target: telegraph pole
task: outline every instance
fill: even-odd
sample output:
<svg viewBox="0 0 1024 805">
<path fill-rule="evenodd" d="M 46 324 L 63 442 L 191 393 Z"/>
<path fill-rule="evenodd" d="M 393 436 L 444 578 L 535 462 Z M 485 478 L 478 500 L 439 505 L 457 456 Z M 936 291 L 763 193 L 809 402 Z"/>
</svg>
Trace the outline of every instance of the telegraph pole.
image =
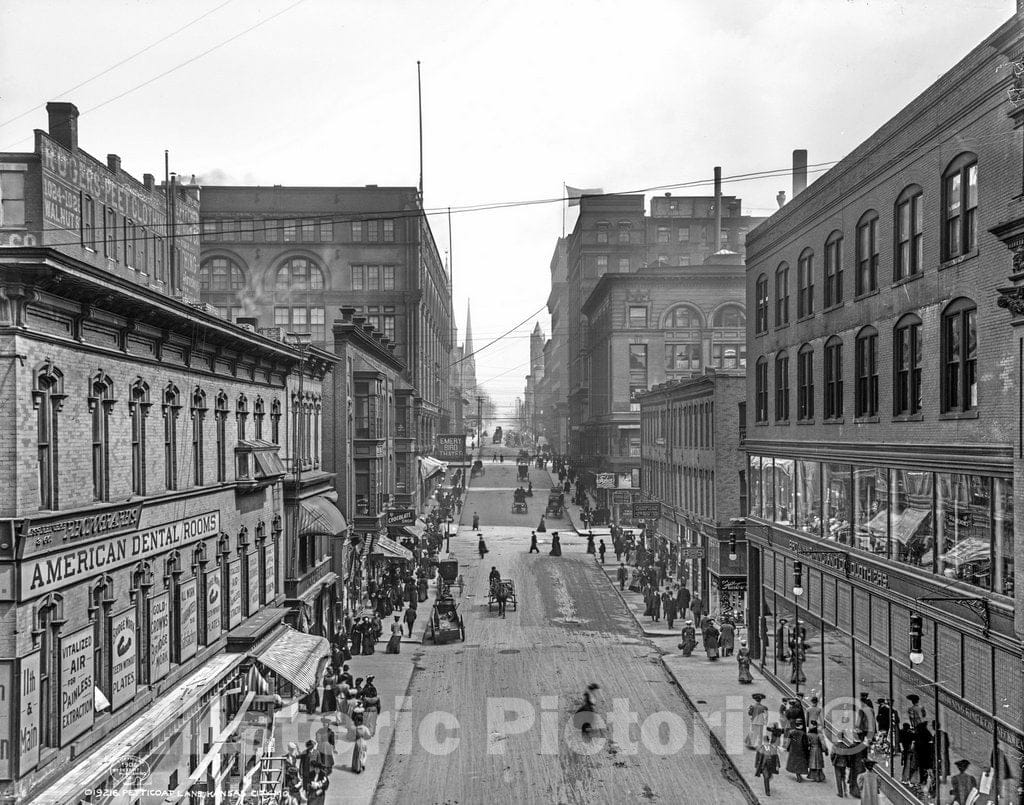
<svg viewBox="0 0 1024 805">
<path fill-rule="evenodd" d="M 483 397 L 478 395 L 476 398 L 478 410 L 478 417 L 477 439 L 479 456 L 482 460 L 482 448 L 483 444 L 482 429 L 482 409 Z"/>
</svg>

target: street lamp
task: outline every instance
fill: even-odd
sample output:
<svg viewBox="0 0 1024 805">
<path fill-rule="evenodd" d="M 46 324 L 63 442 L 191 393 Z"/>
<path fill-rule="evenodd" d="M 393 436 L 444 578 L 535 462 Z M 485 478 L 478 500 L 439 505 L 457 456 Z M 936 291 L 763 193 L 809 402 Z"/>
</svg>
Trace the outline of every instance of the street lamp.
<svg viewBox="0 0 1024 805">
<path fill-rule="evenodd" d="M 793 564 L 794 581 L 792 591 L 794 596 L 795 616 L 793 627 L 793 652 L 792 656 L 793 668 L 792 681 L 795 686 L 795 691 L 799 696 L 800 690 L 800 685 L 803 674 L 802 667 L 804 644 L 799 615 L 799 599 L 803 594 L 803 563 L 797 559 Z"/>
<path fill-rule="evenodd" d="M 737 539 L 735 531 L 730 532 L 729 549 L 728 557 L 730 561 L 736 561 L 737 557 Z"/>
<path fill-rule="evenodd" d="M 450 537 L 451 539 L 450 527 L 453 522 L 453 518 L 450 516 L 448 516 L 445 521 L 445 525 L 446 547 L 445 549 L 446 553 L 450 553 Z"/>
<path fill-rule="evenodd" d="M 797 597 L 802 596 L 804 591 L 802 586 L 803 572 L 803 565 L 801 561 L 794 561 L 793 568 L 794 577 L 793 594 Z"/>
<path fill-rule="evenodd" d="M 910 617 L 909 630 L 909 638 L 910 644 L 909 659 L 912 665 L 921 665 L 924 661 L 924 656 L 922 648 L 923 620 L 921 615 L 913 612 Z"/>
<path fill-rule="evenodd" d="M 292 346 L 298 346 L 300 355 L 298 391 L 297 396 L 297 408 L 293 411 L 295 419 L 295 431 L 293 435 L 292 458 L 293 474 L 295 478 L 292 519 L 292 541 L 290 546 L 290 558 L 289 565 L 291 578 L 294 580 L 298 578 L 297 562 L 299 509 L 302 473 L 302 454 L 304 419 L 301 412 L 301 407 L 304 390 L 304 375 L 306 352 L 312 341 L 312 333 L 286 332 L 284 341 Z"/>
</svg>

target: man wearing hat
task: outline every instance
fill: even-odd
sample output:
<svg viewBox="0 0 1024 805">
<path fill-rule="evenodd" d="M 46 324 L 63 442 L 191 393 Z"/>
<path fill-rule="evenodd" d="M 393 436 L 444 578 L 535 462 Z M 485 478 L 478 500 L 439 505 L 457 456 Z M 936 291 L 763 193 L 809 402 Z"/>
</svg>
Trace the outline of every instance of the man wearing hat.
<svg viewBox="0 0 1024 805">
<path fill-rule="evenodd" d="M 778 739 L 782 732 L 778 727 L 772 726 L 764 735 L 755 755 L 755 775 L 763 778 L 765 794 L 771 796 L 770 785 L 771 777 L 779 773 L 780 767 L 780 754 L 778 744 Z"/>
<path fill-rule="evenodd" d="M 978 780 L 972 775 L 966 773 L 970 765 L 970 761 L 964 759 L 960 759 L 954 763 L 959 773 L 953 776 L 950 781 L 951 785 L 950 794 L 957 805 L 967 805 L 971 792 L 978 789 Z"/>
<path fill-rule="evenodd" d="M 747 713 L 750 719 L 750 728 L 745 738 L 745 744 L 748 748 L 757 749 L 763 743 L 768 716 L 768 709 L 763 703 L 766 694 L 758 693 L 751 694 L 755 704 L 749 705 Z"/>
</svg>

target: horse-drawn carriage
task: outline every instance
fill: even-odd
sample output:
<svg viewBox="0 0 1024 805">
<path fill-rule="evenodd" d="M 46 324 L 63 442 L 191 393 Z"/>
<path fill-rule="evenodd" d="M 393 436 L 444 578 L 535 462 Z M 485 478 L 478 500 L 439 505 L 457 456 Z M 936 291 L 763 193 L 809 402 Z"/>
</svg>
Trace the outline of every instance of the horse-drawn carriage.
<svg viewBox="0 0 1024 805">
<path fill-rule="evenodd" d="M 521 482 L 525 482 L 529 481 L 529 465 L 524 461 L 521 460 L 517 465 L 517 480 Z"/>
<path fill-rule="evenodd" d="M 553 487 L 550 491 L 545 512 L 545 516 L 560 518 L 563 516 L 564 506 L 564 494 L 560 487 Z"/>
<path fill-rule="evenodd" d="M 514 582 L 512 579 L 503 578 L 491 580 L 488 599 L 488 609 L 491 610 L 492 606 L 499 604 L 499 598 L 503 596 L 507 605 L 511 605 L 514 611 L 517 609 L 517 601 Z"/>
<path fill-rule="evenodd" d="M 443 598 L 435 601 L 429 619 L 424 638 L 436 643 L 440 643 L 458 639 L 465 641 L 465 629 L 463 619 L 458 610 L 458 605 L 452 598 Z"/>
<path fill-rule="evenodd" d="M 470 477 L 475 478 L 481 476 L 485 474 L 485 469 L 482 460 L 478 459 L 474 461 L 474 462 L 471 468 Z"/>
<path fill-rule="evenodd" d="M 513 492 L 513 496 L 512 513 L 521 514 L 528 513 L 528 508 L 526 500 L 527 495 L 525 490 L 520 487 Z"/>
</svg>

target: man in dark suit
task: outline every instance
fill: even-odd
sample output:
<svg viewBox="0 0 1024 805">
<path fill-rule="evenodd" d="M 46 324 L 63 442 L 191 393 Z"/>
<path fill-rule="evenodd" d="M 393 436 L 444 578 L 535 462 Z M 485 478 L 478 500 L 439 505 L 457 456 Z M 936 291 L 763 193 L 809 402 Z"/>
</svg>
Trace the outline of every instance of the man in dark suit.
<svg viewBox="0 0 1024 805">
<path fill-rule="evenodd" d="M 317 769 L 324 769 L 329 773 L 325 756 L 319 749 L 316 740 L 311 739 L 306 741 L 305 750 L 300 757 L 300 772 L 303 782 L 304 787 L 308 787 L 314 776 Z"/>
</svg>

